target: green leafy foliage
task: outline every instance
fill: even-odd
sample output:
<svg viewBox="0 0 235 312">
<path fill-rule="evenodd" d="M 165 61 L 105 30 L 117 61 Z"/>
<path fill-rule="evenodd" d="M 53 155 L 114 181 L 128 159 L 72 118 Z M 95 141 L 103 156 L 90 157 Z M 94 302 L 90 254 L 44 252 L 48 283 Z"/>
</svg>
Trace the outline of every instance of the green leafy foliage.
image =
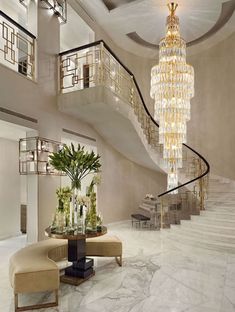
<svg viewBox="0 0 235 312">
<path fill-rule="evenodd" d="M 95 154 L 94 152 L 84 152 L 84 146 L 78 145 L 76 150 L 74 146 L 71 142 L 71 146 L 64 145 L 63 149 L 57 152 L 50 155 L 50 164 L 57 170 L 66 173 L 71 180 L 71 186 L 73 190 L 74 188 L 81 189 L 81 180 L 89 174 L 92 173 L 99 173 L 101 165 L 100 162 L 100 156 Z"/>
</svg>

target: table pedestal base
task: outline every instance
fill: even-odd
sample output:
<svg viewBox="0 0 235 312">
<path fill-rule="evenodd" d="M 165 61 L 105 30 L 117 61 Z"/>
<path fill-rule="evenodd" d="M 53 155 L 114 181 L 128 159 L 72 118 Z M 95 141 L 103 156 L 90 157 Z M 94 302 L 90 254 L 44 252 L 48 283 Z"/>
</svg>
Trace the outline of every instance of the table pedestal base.
<svg viewBox="0 0 235 312">
<path fill-rule="evenodd" d="M 95 271 L 93 271 L 93 273 L 86 278 L 80 278 L 72 276 L 64 275 L 60 277 L 60 281 L 64 283 L 65 283 L 77 286 L 81 284 L 87 280 L 91 277 L 95 275 Z"/>
<path fill-rule="evenodd" d="M 78 285 L 85 281 L 91 277 L 94 276 L 95 273 L 93 269 L 94 262 L 93 259 L 85 257 L 86 251 L 86 243 L 85 239 L 81 239 L 79 240 L 69 240 L 68 243 L 68 261 L 73 262 L 72 266 L 69 267 L 65 269 L 65 274 L 60 278 L 61 282 L 68 283 L 74 285 Z"/>
</svg>

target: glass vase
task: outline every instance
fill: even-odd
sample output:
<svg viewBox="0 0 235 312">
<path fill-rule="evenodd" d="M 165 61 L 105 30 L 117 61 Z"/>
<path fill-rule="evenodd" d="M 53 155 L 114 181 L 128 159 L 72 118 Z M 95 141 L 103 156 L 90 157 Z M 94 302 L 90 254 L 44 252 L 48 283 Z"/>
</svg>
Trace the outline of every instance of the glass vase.
<svg viewBox="0 0 235 312">
<path fill-rule="evenodd" d="M 96 193 L 94 192 L 93 191 L 90 195 L 90 203 L 89 220 L 92 232 L 93 231 L 97 231 L 97 219 L 96 202 Z"/>
<path fill-rule="evenodd" d="M 73 218 L 70 217 L 70 221 L 72 218 L 72 225 L 75 234 L 84 234 L 85 232 L 85 215 L 86 211 L 85 210 L 85 206 L 81 205 L 78 204 L 78 201 L 79 191 L 76 187 L 73 192 L 73 197 L 72 201 L 73 205 Z"/>
<path fill-rule="evenodd" d="M 86 216 L 87 210 L 85 205 L 80 205 L 80 214 L 81 226 L 81 230 L 84 235 L 86 231 Z"/>
<path fill-rule="evenodd" d="M 55 221 L 56 231 L 59 233 L 63 233 L 65 231 L 66 223 L 66 217 L 64 211 L 57 210 L 56 215 Z"/>
</svg>

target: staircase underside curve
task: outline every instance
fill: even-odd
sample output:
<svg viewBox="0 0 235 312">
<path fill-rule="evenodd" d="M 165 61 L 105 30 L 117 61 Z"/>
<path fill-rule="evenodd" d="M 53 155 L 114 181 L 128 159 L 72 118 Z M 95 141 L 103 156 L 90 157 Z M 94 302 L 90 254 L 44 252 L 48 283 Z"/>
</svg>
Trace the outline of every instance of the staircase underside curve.
<svg viewBox="0 0 235 312">
<path fill-rule="evenodd" d="M 109 88 L 102 86 L 98 86 L 96 87 L 88 88 L 83 90 L 75 91 L 59 95 L 58 98 L 58 105 L 61 112 L 71 115 L 90 124 L 104 139 L 107 142 L 119 152 L 132 161 L 149 169 L 157 171 L 163 171 L 160 164 L 160 154 L 153 150 L 147 142 L 137 118 L 134 113 L 132 107 L 114 93 Z"/>
</svg>

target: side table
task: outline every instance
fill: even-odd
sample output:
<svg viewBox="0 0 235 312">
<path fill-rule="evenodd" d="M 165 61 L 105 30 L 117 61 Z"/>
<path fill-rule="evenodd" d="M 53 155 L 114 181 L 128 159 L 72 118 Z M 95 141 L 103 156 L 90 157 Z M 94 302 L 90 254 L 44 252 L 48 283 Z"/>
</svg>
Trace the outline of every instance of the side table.
<svg viewBox="0 0 235 312">
<path fill-rule="evenodd" d="M 73 263 L 72 266 L 65 268 L 65 274 L 60 277 L 61 282 L 71 284 L 76 286 L 82 283 L 91 277 L 95 274 L 93 267 L 94 263 L 92 258 L 86 258 L 86 238 L 96 237 L 101 236 L 107 233 L 107 228 L 103 226 L 100 232 L 91 232 L 84 234 L 78 234 L 74 235 L 66 234 L 61 234 L 52 232 L 49 226 L 45 231 L 45 235 L 51 238 L 60 239 L 68 239 L 68 261 Z"/>
</svg>

